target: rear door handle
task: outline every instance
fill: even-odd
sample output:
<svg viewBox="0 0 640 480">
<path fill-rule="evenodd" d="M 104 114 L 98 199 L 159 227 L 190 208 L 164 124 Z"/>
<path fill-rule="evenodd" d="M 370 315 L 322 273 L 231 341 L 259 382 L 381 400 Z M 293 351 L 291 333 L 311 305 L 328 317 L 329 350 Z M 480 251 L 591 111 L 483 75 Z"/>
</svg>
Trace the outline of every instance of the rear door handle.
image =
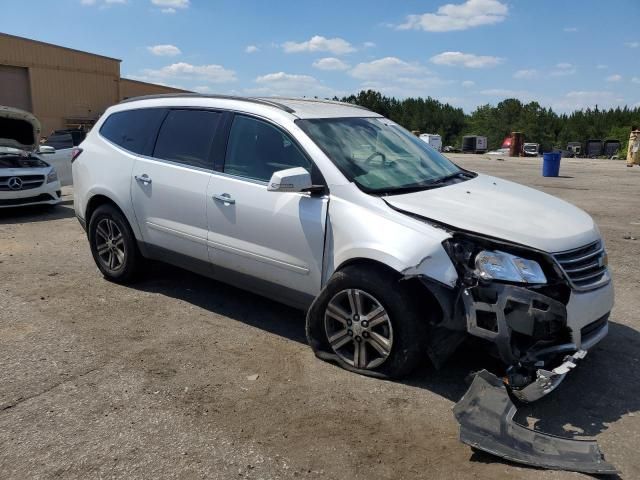
<svg viewBox="0 0 640 480">
<path fill-rule="evenodd" d="M 215 194 L 211 197 L 215 200 L 221 201 L 228 204 L 235 204 L 235 199 L 234 199 L 227 193 L 224 193 L 220 194 Z"/>
<path fill-rule="evenodd" d="M 146 174 L 144 174 L 140 176 L 136 175 L 134 176 L 135 180 L 142 183 L 146 185 L 148 185 L 152 183 L 152 179 Z"/>
</svg>

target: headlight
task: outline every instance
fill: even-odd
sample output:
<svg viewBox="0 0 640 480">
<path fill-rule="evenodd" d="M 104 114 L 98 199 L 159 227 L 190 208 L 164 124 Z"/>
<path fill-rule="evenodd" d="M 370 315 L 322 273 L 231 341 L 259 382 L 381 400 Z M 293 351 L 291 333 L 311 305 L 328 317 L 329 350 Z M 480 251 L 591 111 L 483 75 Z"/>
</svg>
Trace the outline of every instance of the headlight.
<svg viewBox="0 0 640 480">
<path fill-rule="evenodd" d="M 485 251 L 478 253 L 475 260 L 475 265 L 478 273 L 481 278 L 525 283 L 544 284 L 547 280 L 539 264 L 535 261 L 522 258 L 500 251 Z"/>
<path fill-rule="evenodd" d="M 57 181 L 58 179 L 57 172 L 54 170 L 53 170 L 48 174 L 47 179 L 47 183 L 51 183 Z"/>
</svg>

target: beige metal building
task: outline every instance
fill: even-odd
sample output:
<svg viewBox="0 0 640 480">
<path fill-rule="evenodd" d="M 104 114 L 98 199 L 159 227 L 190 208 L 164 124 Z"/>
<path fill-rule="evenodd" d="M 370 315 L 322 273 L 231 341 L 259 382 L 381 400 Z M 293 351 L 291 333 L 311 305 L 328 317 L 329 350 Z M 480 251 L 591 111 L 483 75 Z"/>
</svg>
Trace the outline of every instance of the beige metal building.
<svg viewBox="0 0 640 480">
<path fill-rule="evenodd" d="M 91 126 L 107 108 L 123 99 L 148 94 L 173 93 L 184 91 L 168 87 L 126 79 L 120 77 L 120 60 L 11 35 L 0 33 L 0 104 L 20 108 L 34 113 L 41 120 L 43 135 L 48 135 L 52 130 L 76 127 L 80 125 Z"/>
</svg>

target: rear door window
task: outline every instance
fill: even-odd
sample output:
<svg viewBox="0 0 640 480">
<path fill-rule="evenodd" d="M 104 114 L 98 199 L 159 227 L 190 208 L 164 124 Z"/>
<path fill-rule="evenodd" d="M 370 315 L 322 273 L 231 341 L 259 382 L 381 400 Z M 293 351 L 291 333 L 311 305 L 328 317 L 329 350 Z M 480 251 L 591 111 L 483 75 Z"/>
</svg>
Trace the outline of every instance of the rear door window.
<svg viewBox="0 0 640 480">
<path fill-rule="evenodd" d="M 242 115 L 235 115 L 229 137 L 224 167 L 225 173 L 267 182 L 274 172 L 295 167 L 303 167 L 312 174 L 312 164 L 296 145 L 289 136 L 274 126 L 262 121 Z"/>
<path fill-rule="evenodd" d="M 217 130 L 222 120 L 222 114 L 218 112 L 199 110 L 171 110 L 168 114 L 160 129 L 154 151 L 153 156 L 158 159 L 167 160 L 189 166 L 208 169 L 213 169 L 212 148 Z"/>
<path fill-rule="evenodd" d="M 111 115 L 105 121 L 100 130 L 100 134 L 112 142 L 131 152 L 144 155 L 151 155 L 155 141 L 158 129 L 167 112 L 167 109 L 157 108 L 155 109 L 141 109 L 118 112 Z"/>
</svg>

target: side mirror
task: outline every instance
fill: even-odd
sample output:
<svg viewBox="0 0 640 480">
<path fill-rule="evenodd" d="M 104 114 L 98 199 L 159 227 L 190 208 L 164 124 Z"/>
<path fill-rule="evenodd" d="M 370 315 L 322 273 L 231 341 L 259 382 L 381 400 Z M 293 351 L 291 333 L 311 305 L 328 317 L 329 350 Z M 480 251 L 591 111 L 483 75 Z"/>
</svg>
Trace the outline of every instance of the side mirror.
<svg viewBox="0 0 640 480">
<path fill-rule="evenodd" d="M 294 168 L 277 171 L 273 173 L 266 190 L 276 192 L 298 192 L 307 191 L 313 188 L 313 186 L 310 173 L 305 169 L 301 167 L 296 167 Z"/>
<path fill-rule="evenodd" d="M 40 146 L 38 152 L 40 154 L 53 154 L 57 151 L 56 150 L 54 147 L 50 146 Z"/>
</svg>

